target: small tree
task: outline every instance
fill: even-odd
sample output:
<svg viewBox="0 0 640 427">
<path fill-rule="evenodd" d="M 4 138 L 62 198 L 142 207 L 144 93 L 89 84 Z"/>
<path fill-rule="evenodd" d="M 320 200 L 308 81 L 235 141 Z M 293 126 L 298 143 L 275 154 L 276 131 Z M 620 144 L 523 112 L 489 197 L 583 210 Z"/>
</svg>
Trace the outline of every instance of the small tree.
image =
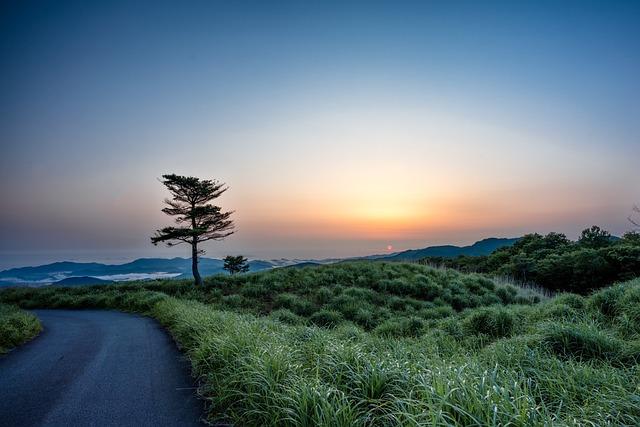
<svg viewBox="0 0 640 427">
<path fill-rule="evenodd" d="M 581 245 L 591 248 L 598 248 L 606 246 L 611 243 L 611 236 L 609 232 L 603 230 L 599 227 L 595 225 L 591 227 L 582 231 L 581 235 L 578 241 Z"/>
<path fill-rule="evenodd" d="M 151 242 L 155 245 L 163 241 L 169 247 L 185 243 L 191 245 L 192 265 L 192 271 L 196 285 L 202 285 L 202 279 L 198 270 L 198 256 L 205 253 L 199 246 L 200 243 L 211 240 L 222 240 L 233 233 L 234 223 L 230 218 L 233 212 L 222 212 L 220 207 L 209 203 L 224 193 L 228 188 L 225 184 L 210 180 L 204 180 L 194 177 L 188 177 L 172 174 L 164 175 L 161 181 L 171 193 L 172 198 L 164 201 L 167 206 L 161 210 L 166 214 L 176 217 L 175 222 L 180 226 L 174 227 L 166 227 L 156 231 L 155 235 L 151 237 Z"/>
<path fill-rule="evenodd" d="M 223 269 L 227 270 L 230 274 L 243 273 L 249 271 L 249 267 L 248 260 L 241 255 L 235 256 L 228 255 L 223 259 L 224 263 Z"/>
</svg>

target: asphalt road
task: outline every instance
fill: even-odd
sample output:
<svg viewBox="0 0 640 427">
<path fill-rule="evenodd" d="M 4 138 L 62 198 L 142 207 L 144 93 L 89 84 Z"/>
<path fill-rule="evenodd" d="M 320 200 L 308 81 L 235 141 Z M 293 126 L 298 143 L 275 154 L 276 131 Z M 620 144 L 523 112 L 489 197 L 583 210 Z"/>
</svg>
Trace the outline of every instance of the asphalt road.
<svg viewBox="0 0 640 427">
<path fill-rule="evenodd" d="M 171 338 L 154 320 L 141 316 L 108 311 L 34 310 L 45 328 L 39 337 L 0 358 L 0 426 L 199 426 L 203 410 L 202 402 L 195 397 L 195 388 L 189 374 L 189 365 L 177 349 Z"/>
</svg>

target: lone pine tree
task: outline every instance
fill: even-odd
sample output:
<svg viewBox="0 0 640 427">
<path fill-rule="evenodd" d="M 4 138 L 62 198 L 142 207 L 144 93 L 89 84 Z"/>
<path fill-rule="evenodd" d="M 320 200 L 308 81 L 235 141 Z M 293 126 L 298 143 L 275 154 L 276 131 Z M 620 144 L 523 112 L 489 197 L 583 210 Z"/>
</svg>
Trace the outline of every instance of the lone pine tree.
<svg viewBox="0 0 640 427">
<path fill-rule="evenodd" d="M 188 177 L 171 174 L 162 176 L 162 182 L 170 192 L 173 198 L 164 201 L 167 206 L 161 210 L 166 214 L 175 217 L 175 222 L 179 225 L 174 227 L 166 227 L 156 231 L 150 240 L 154 245 L 163 242 L 169 247 L 185 243 L 191 245 L 192 265 L 192 271 L 196 285 L 202 285 L 202 279 L 198 270 L 198 256 L 205 253 L 199 246 L 200 243 L 211 240 L 221 240 L 234 233 L 234 223 L 230 218 L 233 211 L 223 212 L 220 207 L 209 203 L 224 193 L 228 188 L 225 184 L 214 180 L 202 180 L 196 177 Z"/>
</svg>

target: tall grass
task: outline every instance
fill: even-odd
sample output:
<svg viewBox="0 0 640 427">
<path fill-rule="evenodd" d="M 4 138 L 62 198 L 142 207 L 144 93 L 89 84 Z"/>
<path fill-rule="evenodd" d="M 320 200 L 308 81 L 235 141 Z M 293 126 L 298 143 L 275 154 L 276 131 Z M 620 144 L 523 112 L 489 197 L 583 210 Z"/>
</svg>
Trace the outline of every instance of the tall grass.
<svg viewBox="0 0 640 427">
<path fill-rule="evenodd" d="M 509 313 L 515 318 L 525 322 L 525 326 L 510 326 L 516 335 L 503 340 L 485 332 L 484 326 L 474 330 L 464 328 L 460 338 L 436 326 L 420 338 L 387 338 L 368 333 L 349 325 L 326 329 L 310 326 L 291 326 L 269 319 L 215 310 L 203 304 L 168 299 L 155 306 L 154 315 L 169 328 L 189 352 L 196 373 L 204 382 L 202 393 L 210 399 L 212 420 L 229 420 L 240 425 L 324 425 L 328 426 L 371 425 L 637 425 L 640 420 L 638 367 L 637 360 L 627 356 L 624 363 L 604 352 L 589 358 L 550 344 L 558 331 L 548 329 L 550 319 L 544 317 L 545 307 L 529 307 Z M 591 311 L 583 319 L 560 324 L 564 331 L 582 331 L 582 322 L 599 316 Z M 457 322 L 463 324 L 481 313 L 484 318 L 488 309 L 476 309 L 458 317 Z M 634 343 L 611 337 L 615 351 Z M 598 333 L 618 337 L 617 327 L 609 329 L 601 325 Z M 498 321 L 505 314 L 498 311 Z"/>
<path fill-rule="evenodd" d="M 167 284 L 168 293 L 161 292 L 163 284 L 80 289 L 18 289 L 0 292 L 0 301 L 17 303 L 25 307 L 43 306 L 104 307 L 145 312 L 165 325 L 188 355 L 200 384 L 199 392 L 209 403 L 209 420 L 252 426 L 407 426 L 416 425 L 526 426 L 549 425 L 640 425 L 640 317 L 638 313 L 640 279 L 621 284 L 587 297 L 565 294 L 534 304 L 506 304 L 502 299 L 517 301 L 511 290 L 501 298 L 494 283 L 477 280 L 477 276 L 451 275 L 449 284 L 433 279 L 439 294 L 460 286 L 469 296 L 494 295 L 500 302 L 457 310 L 453 305 L 418 305 L 439 297 L 412 297 L 419 282 L 430 283 L 428 270 L 400 269 L 374 283 L 366 276 L 349 278 L 350 268 L 331 274 L 341 282 L 320 281 L 315 287 L 299 273 L 294 273 L 302 292 L 279 280 L 291 273 L 252 275 L 236 282 L 209 283 L 209 290 L 195 290 L 187 285 Z M 362 327 L 355 317 L 362 306 L 393 313 L 402 310 L 415 316 L 392 316 L 372 328 Z M 254 315 L 239 301 L 226 308 L 225 296 L 263 295 L 265 315 Z M 416 313 L 448 307 L 445 316 L 424 316 Z M 360 302 L 360 307 L 352 305 L 351 298 Z M 247 292 L 242 286 L 255 287 Z"/>
<path fill-rule="evenodd" d="M 0 354 L 6 353 L 11 349 L 31 339 L 39 333 L 42 328 L 38 319 L 33 315 L 22 310 L 15 306 L 3 304 L 0 304 Z"/>
</svg>

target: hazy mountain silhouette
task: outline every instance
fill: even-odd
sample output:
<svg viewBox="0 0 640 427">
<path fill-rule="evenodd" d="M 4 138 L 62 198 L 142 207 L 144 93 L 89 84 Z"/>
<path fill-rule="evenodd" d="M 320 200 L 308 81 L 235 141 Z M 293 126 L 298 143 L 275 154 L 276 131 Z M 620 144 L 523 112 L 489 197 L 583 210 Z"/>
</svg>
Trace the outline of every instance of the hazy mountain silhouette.
<svg viewBox="0 0 640 427">
<path fill-rule="evenodd" d="M 474 256 L 487 255 L 502 247 L 513 245 L 519 238 L 487 238 L 468 246 L 456 246 L 452 245 L 434 246 L 418 249 L 407 250 L 389 255 L 376 255 L 365 258 L 372 259 L 394 261 L 404 260 L 409 261 L 418 260 L 427 257 L 438 257 L 453 258 L 461 255 Z"/>
</svg>

